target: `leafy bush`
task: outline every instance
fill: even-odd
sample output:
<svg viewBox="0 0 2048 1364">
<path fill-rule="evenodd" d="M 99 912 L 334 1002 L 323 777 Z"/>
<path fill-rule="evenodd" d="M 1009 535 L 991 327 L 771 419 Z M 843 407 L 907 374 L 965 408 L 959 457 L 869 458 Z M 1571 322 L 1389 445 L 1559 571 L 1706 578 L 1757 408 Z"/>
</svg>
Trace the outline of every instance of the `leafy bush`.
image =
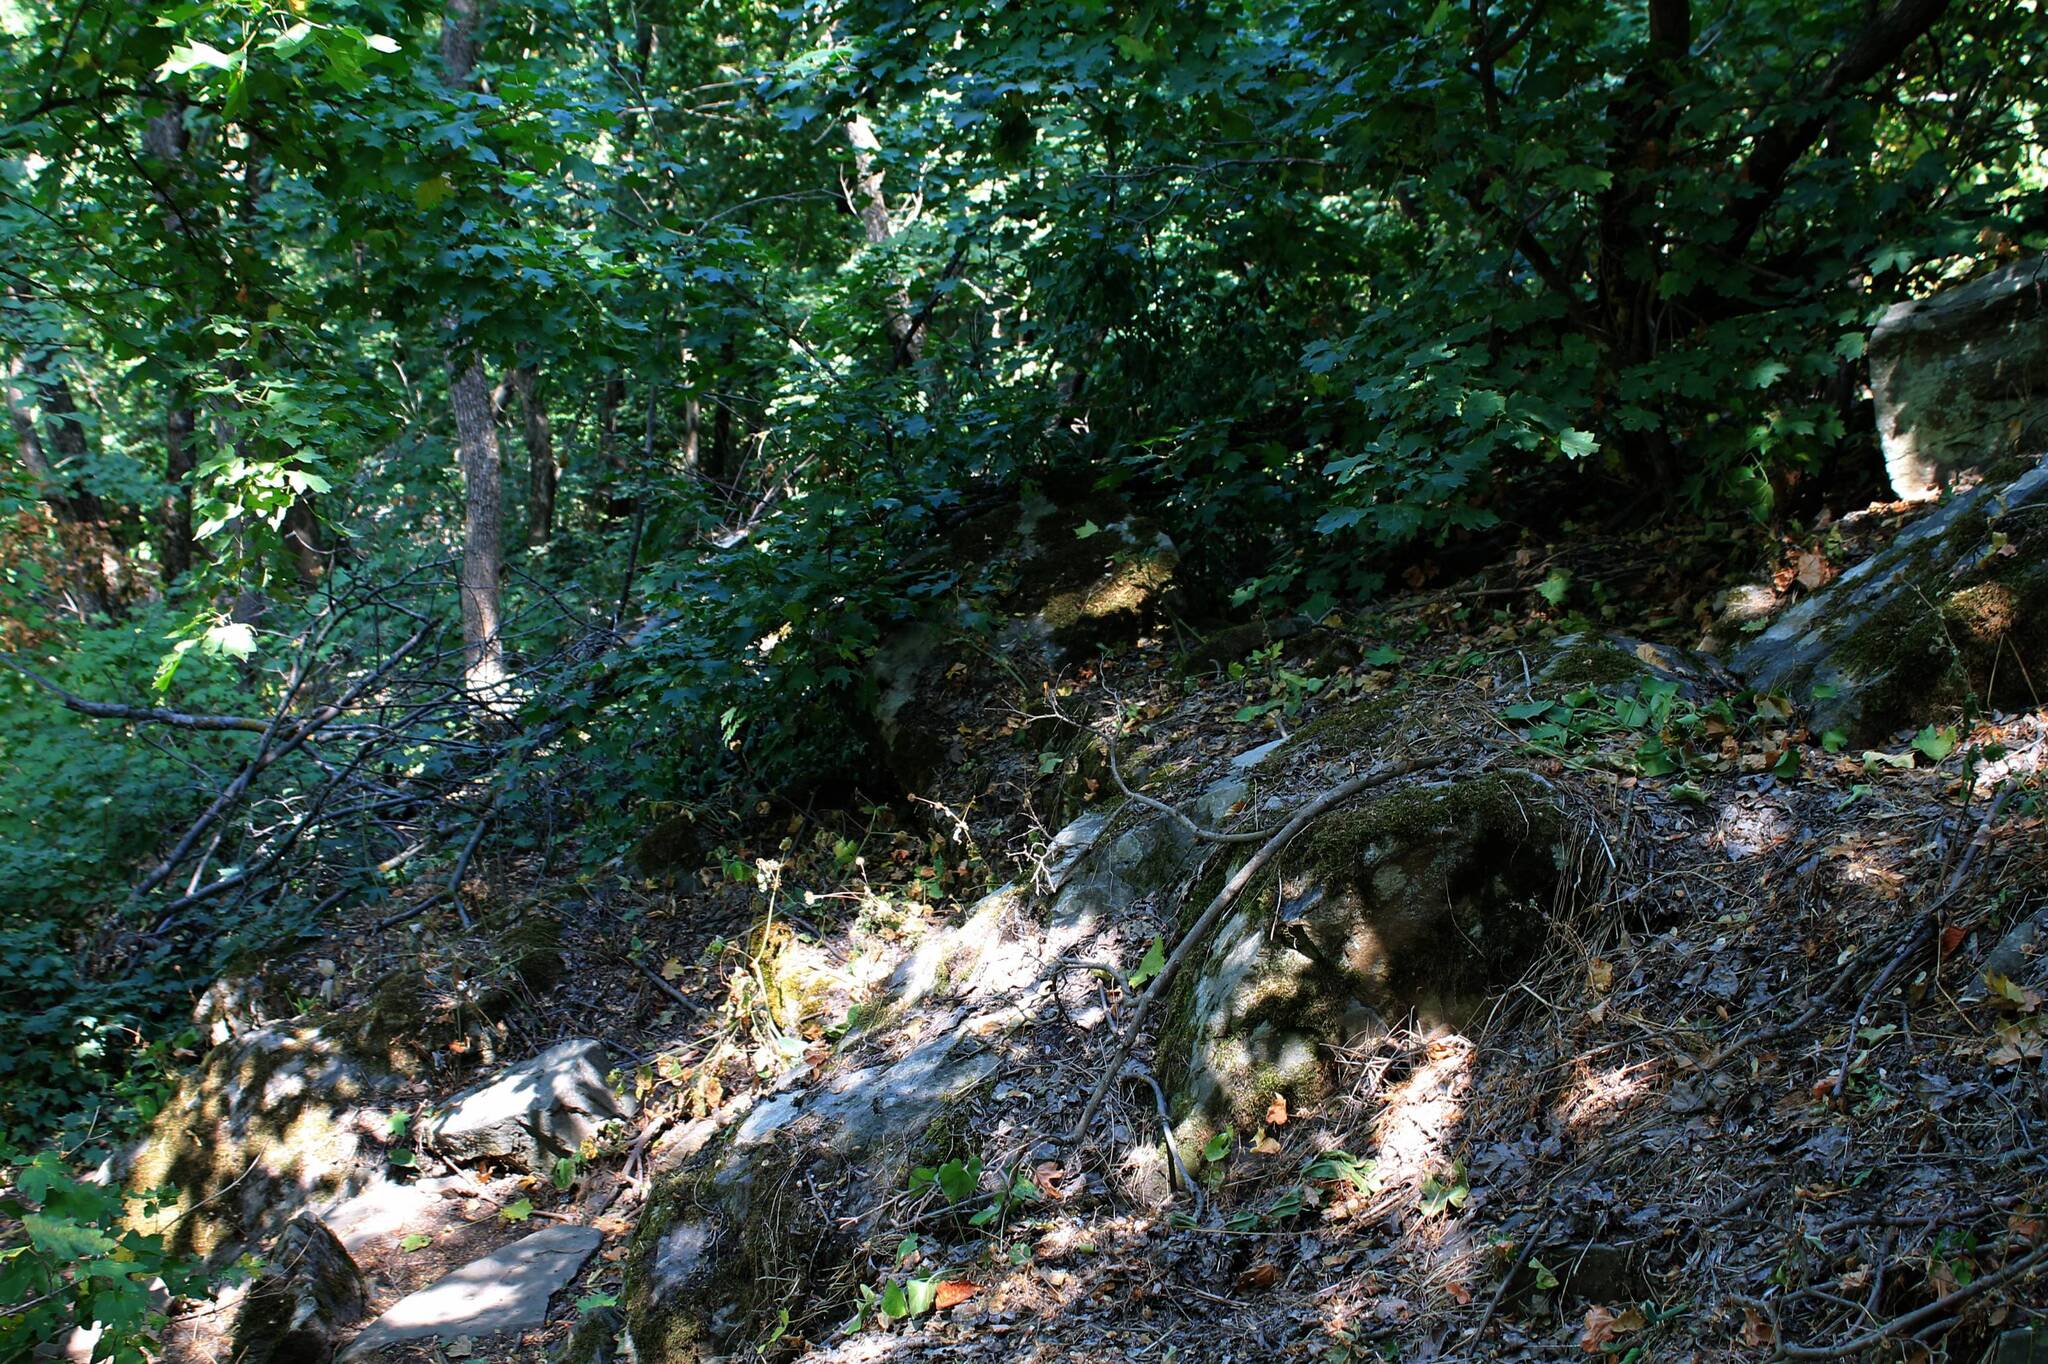
<svg viewBox="0 0 2048 1364">
<path fill-rule="evenodd" d="M 7 1185 L 0 1192 L 0 1320 L 0 1356 L 23 1358 L 37 1345 L 62 1341 L 73 1329 L 101 1328 L 90 1359 L 118 1364 L 142 1364 L 151 1357 L 165 1322 L 164 1297 L 201 1296 L 220 1279 L 196 1261 L 167 1253 L 162 1233 L 145 1235 L 125 1225 L 132 1209 L 148 1217 L 175 1195 L 128 1193 L 77 1177 L 53 1150 L 28 1155 L 0 1146 L 0 1160 L 6 1164 Z"/>
</svg>

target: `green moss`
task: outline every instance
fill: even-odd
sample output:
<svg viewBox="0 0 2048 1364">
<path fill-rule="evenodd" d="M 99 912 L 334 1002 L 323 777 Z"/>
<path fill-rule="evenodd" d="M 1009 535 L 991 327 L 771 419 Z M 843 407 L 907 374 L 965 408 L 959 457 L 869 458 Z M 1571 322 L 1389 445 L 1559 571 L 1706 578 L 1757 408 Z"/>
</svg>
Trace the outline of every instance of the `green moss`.
<svg viewBox="0 0 2048 1364">
<path fill-rule="evenodd" d="M 1308 832 L 1303 857 L 1327 884 L 1342 884 L 1360 868 L 1389 844 L 1423 844 L 1456 831 L 1477 847 L 1514 848 L 1528 843 L 1553 843 L 1561 831 L 1561 820 L 1553 802 L 1533 777 L 1525 773 L 1494 773 L 1444 786 L 1417 786 L 1389 794 L 1356 809 L 1330 814 Z"/>
<path fill-rule="evenodd" d="M 1631 651 L 1607 641 L 1594 639 L 1574 643 L 1545 664 L 1542 675 L 1544 681 L 1566 689 L 1593 688 L 1622 685 L 1642 679 L 1650 671 Z"/>
<path fill-rule="evenodd" d="M 1320 715 L 1297 730 L 1285 747 L 1290 751 L 1310 746 L 1348 752 L 1360 751 L 1368 747 L 1403 710 L 1403 698 L 1391 695 L 1367 700 L 1358 700 Z"/>
</svg>

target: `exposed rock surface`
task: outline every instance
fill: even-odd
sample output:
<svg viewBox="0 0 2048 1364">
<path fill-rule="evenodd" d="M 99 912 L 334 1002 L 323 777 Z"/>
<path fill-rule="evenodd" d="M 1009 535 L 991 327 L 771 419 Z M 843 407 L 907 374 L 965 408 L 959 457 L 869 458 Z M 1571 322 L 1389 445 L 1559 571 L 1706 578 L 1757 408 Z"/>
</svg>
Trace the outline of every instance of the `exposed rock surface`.
<svg viewBox="0 0 2048 1364">
<path fill-rule="evenodd" d="M 1305 836 L 1275 892 L 1247 896 L 1220 926 L 1193 981 L 1178 990 L 1160 1042 L 1165 1077 L 1186 1094 L 1187 1110 L 1177 1131 L 1185 1154 L 1224 1126 L 1251 1129 L 1277 1094 L 1304 1108 L 1325 1099 L 1330 1068 L 1326 1049 L 1371 1035 L 1413 1014 L 1423 1026 L 1464 1024 L 1489 991 L 1513 976 L 1545 938 L 1547 909 L 1557 878 L 1554 850 L 1561 826 L 1552 795 L 1532 777 L 1488 776 L 1389 794 L 1352 811 L 1333 814 Z M 1209 896 L 1197 893 L 1189 902 L 1196 913 Z"/>
<path fill-rule="evenodd" d="M 1933 498 L 1960 470 L 1985 467 L 2039 446 L 2048 429 L 2048 257 L 2038 256 L 1999 269 L 1973 282 L 1890 308 L 1870 335 L 1869 360 L 1879 433 L 1892 486 L 1902 499 Z"/>
<path fill-rule="evenodd" d="M 422 1138 L 433 1150 L 454 1161 L 496 1158 L 530 1171 L 546 1172 L 557 1158 L 574 1153 L 585 1140 L 597 1137 L 606 1122 L 632 1115 L 633 1101 L 615 1093 L 604 1081 L 604 1045 L 595 1039 L 571 1039 L 513 1067 L 488 1082 L 456 1096 L 420 1129 Z"/>
<path fill-rule="evenodd" d="M 396 1090 L 398 1079 L 380 1067 L 355 1057 L 320 1030 L 277 1025 L 252 1031 L 214 1048 L 153 1123 L 149 1135 L 116 1172 L 133 1188 L 175 1187 L 179 1197 L 144 1228 L 165 1227 L 172 1250 L 210 1256 L 242 1241 L 255 1241 L 279 1231 L 294 1213 L 310 1204 L 345 1197 L 367 1184 L 381 1160 L 369 1134 L 382 1126 L 373 1106 Z"/>
<path fill-rule="evenodd" d="M 288 1224 L 268 1258 L 266 1271 L 252 1284 L 242 1302 L 233 1333 L 234 1359 L 240 1364 L 323 1364 L 334 1355 L 338 1335 L 363 1313 L 365 1296 L 363 1278 L 348 1251 L 319 1217 L 302 1210 Z"/>
<path fill-rule="evenodd" d="M 852 1230 L 871 1210 L 903 1189 L 911 1167 L 955 1157 L 949 1125 L 956 1110 L 987 1083 L 1001 1063 L 1000 1041 L 1050 988 L 1045 969 L 1069 943 L 1181 873 L 1193 840 L 1170 817 L 1147 811 L 1098 811 L 1084 816 L 1054 837 L 1042 881 L 1054 891 L 1042 926 L 1027 913 L 1029 895 L 1013 885 L 983 898 L 960 924 L 922 943 L 893 975 L 874 1040 L 884 1056 L 840 1069 L 814 1084 L 767 1098 L 706 1149 L 701 1160 L 658 1184 L 636 1237 L 625 1292 L 628 1325 L 640 1359 L 670 1363 L 718 1357 L 750 1314 L 772 1310 L 787 1282 L 828 1280 L 858 1243 Z"/>
<path fill-rule="evenodd" d="M 545 1323 L 551 1296 L 567 1284 L 602 1243 L 603 1233 L 592 1227 L 561 1225 L 530 1234 L 449 1274 L 432 1285 L 400 1300 L 348 1344 L 342 1358 L 354 1358 L 405 1340 L 532 1329 Z"/>
<path fill-rule="evenodd" d="M 2048 674 L 2048 460 L 2036 459 L 1932 509 L 1898 535 L 1887 549 L 1868 558 L 1787 612 L 1733 656 L 1733 664 L 1755 686 L 1811 703 L 1815 731 L 1839 730 L 1855 742 L 1877 742 L 1900 726 L 1925 724 L 1961 707 L 1971 696 L 2007 711 L 2034 708 Z"/>
</svg>

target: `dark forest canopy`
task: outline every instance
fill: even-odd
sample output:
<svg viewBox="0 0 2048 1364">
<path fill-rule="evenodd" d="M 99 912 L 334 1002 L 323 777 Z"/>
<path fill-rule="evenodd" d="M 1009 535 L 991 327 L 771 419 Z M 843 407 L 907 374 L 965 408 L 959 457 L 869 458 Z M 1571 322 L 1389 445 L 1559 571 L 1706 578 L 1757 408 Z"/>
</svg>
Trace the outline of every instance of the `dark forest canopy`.
<svg viewBox="0 0 2048 1364">
<path fill-rule="evenodd" d="M 148 1108 L 176 1039 L 159 1025 L 217 965 L 306 925 L 338 896 L 396 885 L 420 847 L 461 875 L 508 791 L 561 811 L 609 855 L 658 809 L 838 775 L 860 764 L 854 701 L 878 640 L 963 586 L 944 537 L 1027 486 L 1116 507 L 1172 538 L 1191 617 L 1349 611 L 1430 555 L 1451 562 L 1570 527 L 1677 523 L 1747 530 L 1861 503 L 1878 488 L 1863 346 L 1882 309 L 2048 245 L 2047 30 L 2036 0 L 1513 0 L 753 4 L 735 0 L 0 0 L 0 341 L 11 435 L 0 471 L 0 642 L 20 670 L 0 675 L 1 1126 L 17 1140 Z M 319 710 L 390 693 L 377 713 L 312 742 Z M 132 728 L 88 742 L 63 693 Z"/>
</svg>

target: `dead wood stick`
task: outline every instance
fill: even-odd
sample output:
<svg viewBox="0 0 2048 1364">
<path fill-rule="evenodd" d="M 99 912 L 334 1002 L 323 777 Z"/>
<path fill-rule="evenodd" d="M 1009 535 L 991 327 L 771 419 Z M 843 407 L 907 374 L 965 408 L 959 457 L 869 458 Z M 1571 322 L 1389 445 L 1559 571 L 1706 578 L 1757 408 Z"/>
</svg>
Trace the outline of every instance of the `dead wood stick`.
<svg viewBox="0 0 2048 1364">
<path fill-rule="evenodd" d="M 1260 846 L 1227 882 L 1177 944 L 1134 1007 L 1117 1046 L 1068 1138 L 1069 1144 L 1080 1144 L 1110 1088 L 1117 1082 L 1149 1012 L 1186 959 L 1238 897 L 1293 838 L 1326 811 L 1357 793 L 1433 765 L 1437 759 L 1410 758 L 1373 772 L 1351 777 L 1305 804 Z"/>
<path fill-rule="evenodd" d="M 258 744 L 258 750 L 228 786 L 189 829 L 172 852 L 131 892 L 131 901 L 142 898 L 162 883 L 190 852 L 201 835 L 239 799 L 258 775 L 300 748 L 324 725 L 341 715 L 359 695 L 394 670 L 407 655 L 439 627 L 432 625 L 424 626 L 404 642 L 393 655 L 346 690 L 335 702 L 320 707 L 293 729 L 291 737 L 275 749 L 269 747 L 284 716 L 281 710 Z"/>
<path fill-rule="evenodd" d="M 2044 1244 L 1992 1274 L 1984 1275 L 1920 1308 L 1896 1317 L 1859 1336 L 1833 1346 L 1800 1346 L 1780 1342 L 1780 1356 L 1793 1359 L 1822 1360 L 1860 1355 L 1890 1338 L 1940 1319 L 1966 1300 L 1992 1288 L 2022 1277 L 2048 1259 L 2048 1244 Z"/>
<path fill-rule="evenodd" d="M 245 732 L 261 734 L 269 728 L 270 721 L 249 717 L 196 714 L 161 708 L 135 707 L 117 703 L 96 701 L 77 695 L 8 656 L 0 655 L 0 662 L 58 698 L 68 709 L 91 718 L 157 724 L 203 732 Z"/>
<path fill-rule="evenodd" d="M 654 968 L 627 953 L 615 952 L 615 956 L 640 972 L 677 1004 L 692 1013 L 703 1013 L 703 1006 L 684 995 Z"/>
</svg>

